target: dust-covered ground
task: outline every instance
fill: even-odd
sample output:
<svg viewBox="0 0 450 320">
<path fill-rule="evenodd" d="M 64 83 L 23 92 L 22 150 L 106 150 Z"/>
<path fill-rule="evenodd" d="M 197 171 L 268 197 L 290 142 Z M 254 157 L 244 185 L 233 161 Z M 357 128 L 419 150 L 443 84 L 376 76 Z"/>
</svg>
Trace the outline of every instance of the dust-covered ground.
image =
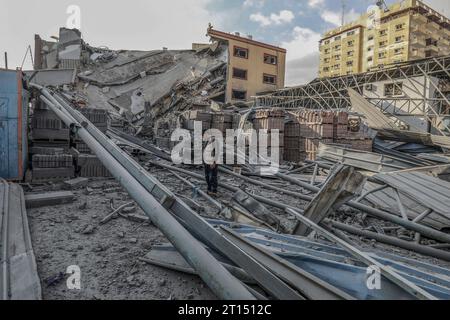
<svg viewBox="0 0 450 320">
<path fill-rule="evenodd" d="M 199 277 L 154 266 L 139 260 L 155 245 L 167 243 L 165 236 L 151 223 L 118 215 L 102 225 L 101 220 L 120 206 L 133 201 L 114 179 L 91 179 L 88 185 L 77 190 L 72 190 L 76 195 L 76 201 L 69 204 L 28 210 L 29 221 L 33 245 L 37 261 L 39 275 L 41 280 L 44 299 L 55 300 L 72 299 L 143 300 L 160 299 L 194 300 L 217 299 Z M 200 197 L 195 196 L 194 190 L 176 178 L 167 170 L 151 167 L 149 171 L 183 200 L 193 199 L 195 203 L 189 203 L 191 207 L 203 216 L 209 218 L 225 218 L 218 216 L 218 210 Z M 351 242 L 366 250 L 388 252 L 449 268 L 450 264 L 437 259 L 422 256 L 397 248 L 359 237 L 347 235 Z M 250 184 L 244 184 L 238 179 L 220 174 L 219 180 L 250 192 L 303 209 L 307 202 Z M 360 213 L 345 208 L 339 211 L 334 218 L 344 222 L 362 227 L 373 224 L 377 224 L 382 227 L 390 227 L 387 223 L 368 218 L 364 221 L 359 221 Z M 81 290 L 69 290 L 66 283 L 68 275 L 66 271 L 69 266 L 79 266 L 81 273 Z M 60 191 L 63 187 L 62 183 L 35 185 L 28 192 Z M 279 217 L 286 228 L 294 226 L 296 220 L 279 209 L 268 208 Z M 264 179 L 265 182 L 284 189 L 307 193 L 301 188 L 279 180 Z M 140 217 L 146 217 L 144 213 L 135 203 L 134 207 L 128 208 L 123 212 Z M 233 194 L 220 188 L 219 200 L 225 203 L 229 202 Z M 204 189 L 202 182 L 195 180 L 190 180 Z M 191 169 L 202 175 L 201 168 Z"/>
</svg>

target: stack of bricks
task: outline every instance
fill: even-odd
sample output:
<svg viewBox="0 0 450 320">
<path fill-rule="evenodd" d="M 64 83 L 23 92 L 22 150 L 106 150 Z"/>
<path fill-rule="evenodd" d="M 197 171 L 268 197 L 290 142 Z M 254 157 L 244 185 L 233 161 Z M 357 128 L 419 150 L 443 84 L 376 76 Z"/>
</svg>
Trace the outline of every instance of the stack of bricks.
<svg viewBox="0 0 450 320">
<path fill-rule="evenodd" d="M 342 145 L 352 149 L 371 152 L 373 148 L 373 140 L 369 133 L 369 128 L 362 125 L 361 121 L 358 119 L 350 119 L 347 112 L 339 112 L 336 117 L 336 121 L 334 139 L 334 143 Z"/>
<path fill-rule="evenodd" d="M 233 114 L 224 112 L 216 112 L 212 114 L 211 130 L 212 129 L 216 129 L 220 131 L 221 131 L 225 138 L 226 132 L 226 130 L 234 128 L 233 127 Z"/>
<path fill-rule="evenodd" d="M 195 122 L 202 122 L 202 128 L 203 132 L 207 130 L 211 129 L 211 125 L 213 117 L 212 113 L 205 111 L 197 110 L 193 110 L 188 113 L 184 122 L 183 128 L 192 131 L 194 130 L 194 126 Z"/>
<path fill-rule="evenodd" d="M 279 134 L 279 149 L 280 163 L 284 156 L 284 143 L 285 121 L 285 114 L 284 110 L 280 109 L 274 109 L 272 110 L 257 110 L 253 120 L 253 127 L 259 134 L 259 130 L 267 130 L 268 136 L 268 147 L 272 146 L 271 145 L 272 137 L 273 134 Z M 270 155 L 271 147 L 268 149 L 269 157 Z M 278 133 L 275 132 L 277 129 Z"/>
<path fill-rule="evenodd" d="M 284 138 L 284 155 L 283 159 L 286 161 L 293 162 L 297 163 L 305 160 L 305 149 L 301 147 L 300 124 L 293 121 L 286 123 L 285 127 Z"/>
<path fill-rule="evenodd" d="M 305 110 L 297 114 L 296 119 L 300 126 L 300 144 L 299 149 L 301 153 L 300 158 L 314 161 L 316 158 L 320 142 L 321 143 L 333 143 L 334 123 L 335 118 L 333 112 L 329 111 Z"/>
</svg>

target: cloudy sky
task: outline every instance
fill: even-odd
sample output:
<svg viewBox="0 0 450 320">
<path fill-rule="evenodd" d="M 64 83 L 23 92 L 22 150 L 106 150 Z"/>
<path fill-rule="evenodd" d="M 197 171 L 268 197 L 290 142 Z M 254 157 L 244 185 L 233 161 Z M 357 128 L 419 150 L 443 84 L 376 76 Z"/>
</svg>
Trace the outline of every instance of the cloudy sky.
<svg viewBox="0 0 450 320">
<path fill-rule="evenodd" d="M 322 33 L 341 24 L 342 0 L 135 0 L 121 1 L 95 0 L 48 0 L 32 1 L 0 0 L 0 51 L 2 55 L 0 66 L 3 67 L 3 51 L 9 52 L 9 67 L 20 66 L 28 45 L 34 46 L 34 34 L 38 33 L 45 38 L 58 34 L 59 27 L 66 25 L 69 15 L 66 11 L 70 5 L 77 5 L 81 10 L 81 29 L 84 39 L 93 46 L 106 46 L 113 49 L 127 49 L 148 50 L 166 47 L 173 49 L 183 49 L 190 48 L 192 42 L 205 42 L 207 25 L 210 21 L 216 29 L 253 35 L 254 39 L 271 43 L 288 49 L 287 85 L 300 85 L 316 77 L 318 70 L 318 42 Z M 350 21 L 368 8 L 376 0 L 345 0 L 345 20 Z M 423 1 L 450 17 L 450 0 L 425 0 Z M 25 69 L 32 66 L 28 57 L 25 62 Z M 396 1 L 387 0 L 388 5 Z"/>
</svg>

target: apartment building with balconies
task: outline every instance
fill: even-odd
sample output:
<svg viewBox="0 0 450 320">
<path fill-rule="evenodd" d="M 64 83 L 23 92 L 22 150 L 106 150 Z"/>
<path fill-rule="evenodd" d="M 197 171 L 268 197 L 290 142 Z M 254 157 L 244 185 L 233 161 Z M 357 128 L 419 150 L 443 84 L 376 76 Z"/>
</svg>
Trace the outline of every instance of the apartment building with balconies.
<svg viewBox="0 0 450 320">
<path fill-rule="evenodd" d="M 320 41 L 320 63 L 319 78 L 332 77 L 365 72 L 384 67 L 392 64 L 450 54 L 450 20 L 435 10 L 418 0 L 404 0 L 391 6 L 386 11 L 375 6 L 358 19 L 339 28 L 327 32 Z"/>
</svg>

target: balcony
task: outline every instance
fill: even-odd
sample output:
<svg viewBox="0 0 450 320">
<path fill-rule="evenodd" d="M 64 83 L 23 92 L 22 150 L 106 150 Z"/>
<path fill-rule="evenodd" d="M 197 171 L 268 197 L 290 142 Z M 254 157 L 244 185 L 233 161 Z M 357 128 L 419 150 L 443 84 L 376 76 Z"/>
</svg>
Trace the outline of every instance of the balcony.
<svg viewBox="0 0 450 320">
<path fill-rule="evenodd" d="M 426 43 L 424 39 L 419 38 L 415 38 L 411 40 L 411 46 L 414 48 L 424 48 L 426 47 Z"/>
<path fill-rule="evenodd" d="M 426 32 L 426 28 L 422 25 L 423 26 L 419 25 L 413 25 L 412 28 L 412 33 L 416 34 L 417 35 L 427 35 L 428 33 Z"/>
</svg>

